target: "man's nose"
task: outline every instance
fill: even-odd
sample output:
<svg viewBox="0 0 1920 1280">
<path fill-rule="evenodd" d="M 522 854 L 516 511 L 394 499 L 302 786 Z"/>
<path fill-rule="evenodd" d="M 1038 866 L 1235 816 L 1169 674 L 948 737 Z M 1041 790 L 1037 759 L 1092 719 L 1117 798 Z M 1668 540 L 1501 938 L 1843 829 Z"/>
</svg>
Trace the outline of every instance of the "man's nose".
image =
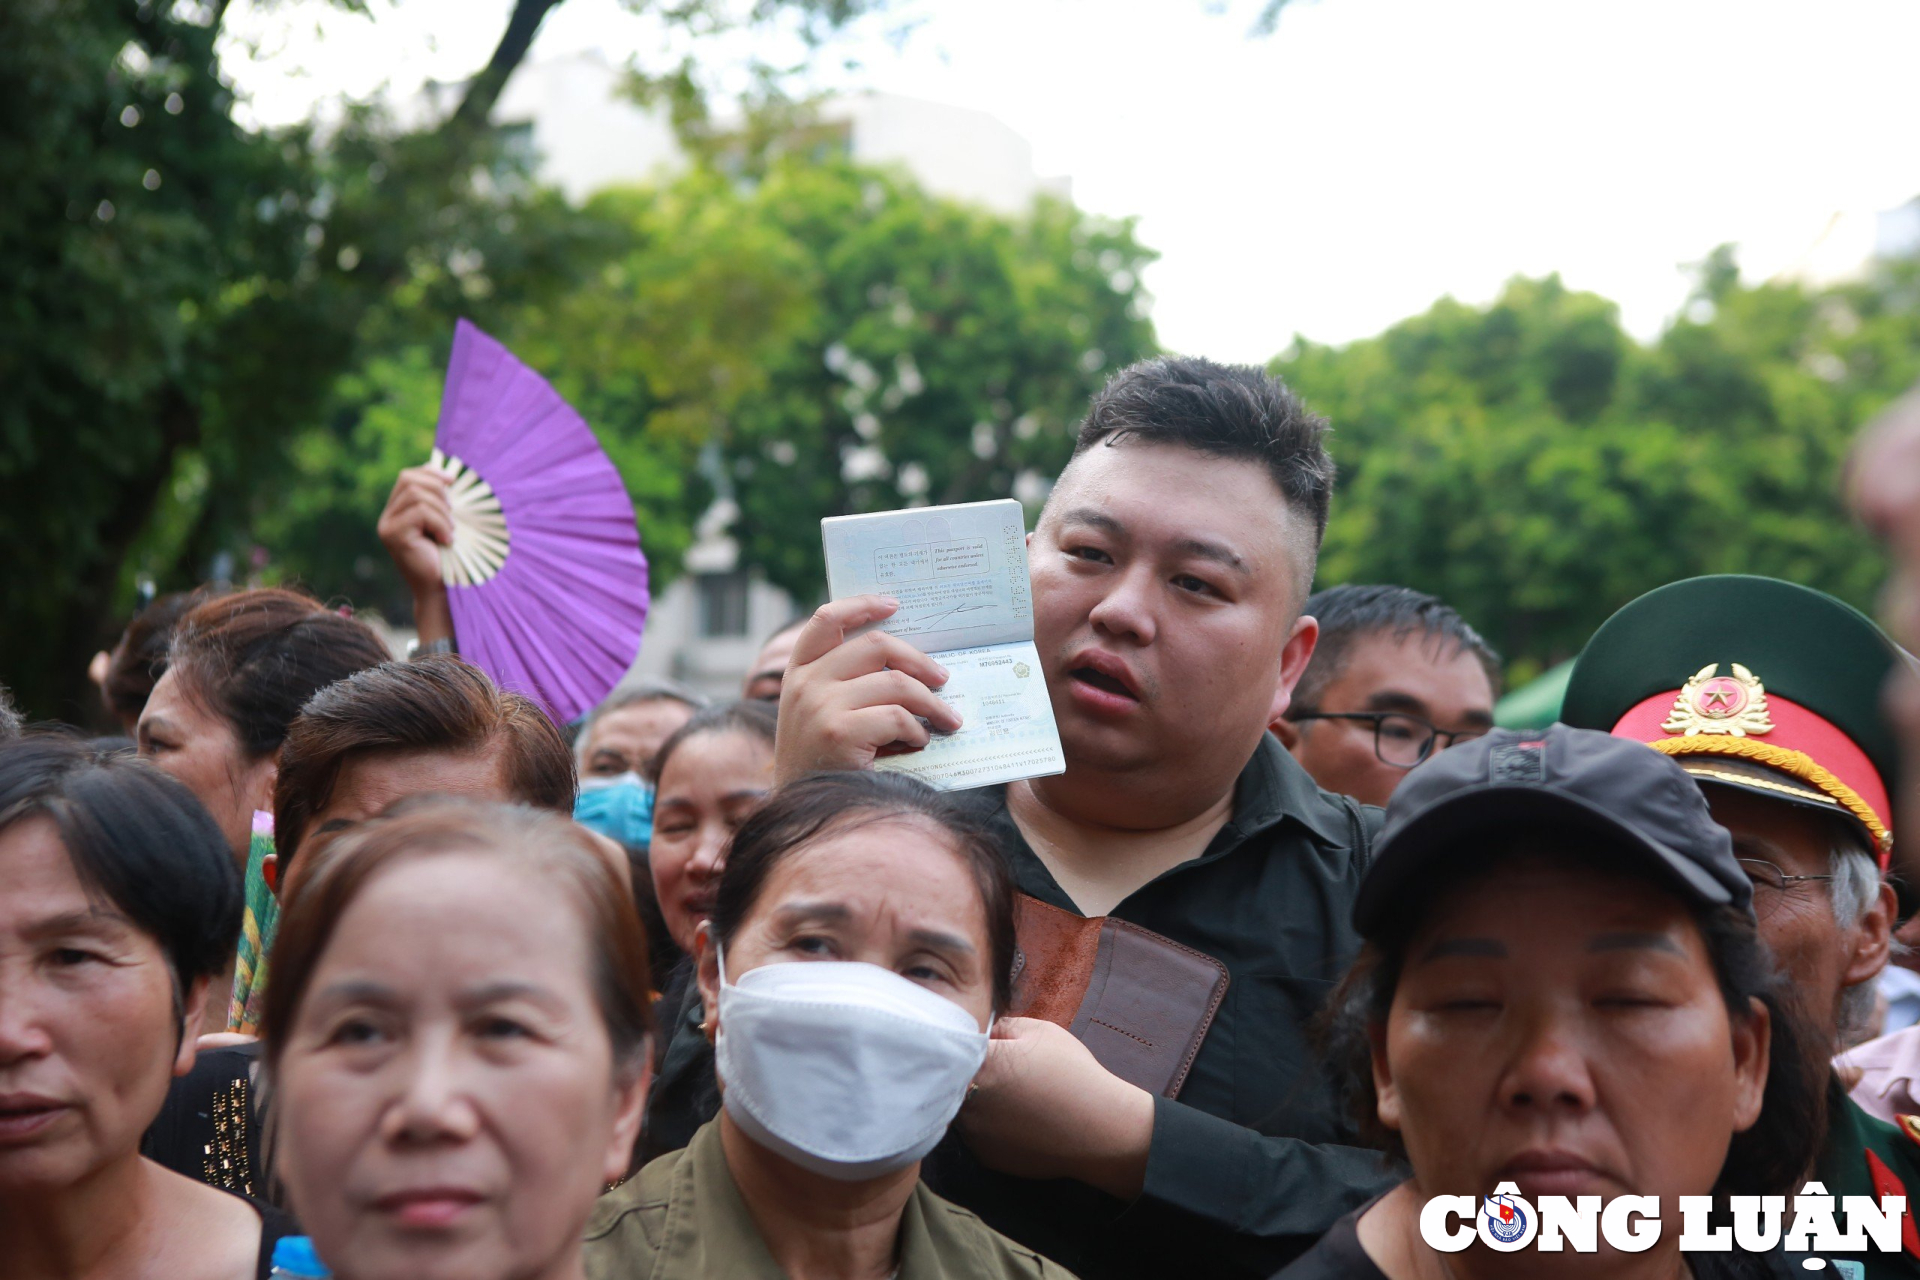
<svg viewBox="0 0 1920 1280">
<path fill-rule="evenodd" d="M 1154 609 L 1157 580 L 1148 566 L 1131 567 L 1111 579 L 1109 589 L 1090 613 L 1090 621 L 1097 631 L 1112 636 L 1129 638 L 1140 644 L 1151 643 L 1157 633 L 1157 620 Z"/>
</svg>

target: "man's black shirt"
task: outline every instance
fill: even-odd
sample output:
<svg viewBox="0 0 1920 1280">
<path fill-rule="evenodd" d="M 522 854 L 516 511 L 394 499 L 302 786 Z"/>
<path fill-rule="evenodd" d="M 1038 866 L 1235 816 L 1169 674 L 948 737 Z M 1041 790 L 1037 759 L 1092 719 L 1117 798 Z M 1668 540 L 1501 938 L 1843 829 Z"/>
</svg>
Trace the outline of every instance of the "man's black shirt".
<svg viewBox="0 0 1920 1280">
<path fill-rule="evenodd" d="M 1378 1153 L 1355 1147 L 1335 1090 L 1312 1050 L 1311 1027 L 1359 946 L 1349 913 L 1381 812 L 1321 791 L 1271 734 L 1264 738 L 1237 780 L 1232 816 L 1199 857 L 1171 869 L 1126 898 L 1111 913 L 1213 957 L 1229 968 L 1230 986 L 1177 1100 L 1158 1099 L 1143 1193 L 1130 1207 L 1074 1181 L 1029 1181 L 986 1171 L 951 1137 L 924 1168 L 929 1184 L 1003 1232 L 1089 1280 L 1186 1275 L 1265 1277 L 1310 1245 L 1338 1219 L 1398 1180 Z M 1077 910 L 1010 819 L 1002 792 L 992 820 L 1021 891 L 1061 909 Z"/>
</svg>

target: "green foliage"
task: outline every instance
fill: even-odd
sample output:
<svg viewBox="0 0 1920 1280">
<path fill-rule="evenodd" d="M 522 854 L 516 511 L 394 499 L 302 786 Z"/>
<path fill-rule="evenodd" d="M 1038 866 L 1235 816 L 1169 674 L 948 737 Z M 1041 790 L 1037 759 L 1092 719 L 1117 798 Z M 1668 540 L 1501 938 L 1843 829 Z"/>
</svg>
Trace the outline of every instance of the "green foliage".
<svg viewBox="0 0 1920 1280">
<path fill-rule="evenodd" d="M 357 409 L 382 405 L 393 423 L 418 408 L 418 371 L 441 356 L 453 315 L 465 312 L 489 327 L 578 283 L 581 262 L 599 262 L 625 233 L 537 188 L 487 123 L 495 99 L 558 0 L 515 0 L 495 50 L 443 124 L 405 132 L 368 107 L 354 107 L 321 144 L 311 127 L 255 133 L 239 128 L 215 52 L 225 0 L 15 0 L 0 7 L 0 164 L 0 268 L 10 285 L 0 313 L 0 554 L 14 570 L 0 577 L 0 670 L 35 714 L 87 718 L 86 659 L 117 632 L 138 576 L 171 588 L 196 582 L 217 550 L 247 552 L 254 523 L 311 532 L 307 546 L 345 549 L 342 513 L 324 514 L 325 496 L 290 490 L 289 478 L 340 472 L 340 459 L 405 454 Z M 722 32 L 768 27 L 798 33 L 806 49 L 886 0 L 625 0 L 667 34 L 675 67 L 700 67 L 696 54 Z M 364 585 L 358 556 L 322 551 L 290 566 L 327 594 Z M 758 71 L 761 84 L 778 85 L 782 70 Z M 344 486 L 357 501 L 365 475 Z M 360 0 L 331 0 L 364 15 Z M 697 94 L 712 77 L 687 80 Z"/>
<path fill-rule="evenodd" d="M 484 313 L 454 298 L 401 299 L 377 315 L 392 343 L 339 382 L 333 411 L 295 434 L 293 475 L 258 495 L 252 533 L 275 554 L 275 571 L 394 610 L 404 602 L 372 532 L 394 472 L 426 456 L 453 316 L 468 313 L 553 381 L 595 428 L 630 488 L 657 584 L 677 572 L 695 523 L 717 495 L 733 501 L 744 561 L 806 599 L 822 589 L 818 519 L 847 511 L 1007 495 L 1023 472 L 1051 479 L 1070 449 L 1070 428 L 1104 374 L 1152 349 L 1137 277 L 1148 257 L 1126 225 L 1108 224 L 1051 200 L 1014 219 L 929 195 L 901 175 L 791 157 L 773 161 L 761 180 L 745 184 L 702 167 L 661 188 L 605 191 L 580 211 L 547 210 L 545 236 L 570 243 L 543 284 L 493 282 L 489 267 L 469 264 L 469 282 L 486 281 Z"/>
<path fill-rule="evenodd" d="M 302 304 L 289 286 L 309 255 L 292 215 L 311 195 L 298 144 L 244 134 L 231 123 L 231 95 L 214 72 L 213 29 L 194 20 L 194 7 L 107 0 L 21 0 L 0 8 L 0 167 L 9 181 L 0 209 L 0 271 L 10 283 L 0 326 L 0 537 L 10 571 L 0 575 L 0 668 L 34 711 L 73 711 L 53 691 L 72 687 L 99 639 L 127 548 L 148 525 L 179 453 L 199 447 L 207 460 L 242 459 L 261 425 L 314 387 L 302 361 L 263 376 L 285 349 L 271 339 Z"/>
<path fill-rule="evenodd" d="M 1705 263 L 1693 304 L 1651 347 L 1632 342 L 1603 298 L 1567 290 L 1556 277 L 1514 281 L 1493 305 L 1475 308 L 1447 300 L 1378 336 L 1337 349 L 1297 341 L 1272 367 L 1334 423 L 1333 452 L 1343 471 L 1319 573 L 1323 582 L 1392 581 L 1435 592 L 1457 607 L 1510 657 L 1515 684 L 1575 652 L 1610 611 L 1655 585 L 1704 572 L 1754 572 L 1805 582 L 1869 607 L 1881 572 L 1877 551 L 1841 509 L 1836 477 L 1853 432 L 1872 411 L 1920 377 L 1920 263 L 1884 263 L 1866 281 L 1819 291 L 1791 284 L 1742 285 L 1728 251 Z"/>
<path fill-rule="evenodd" d="M 722 439 L 725 478 L 742 512 L 736 530 L 746 560 L 803 601 L 819 595 L 824 579 L 816 522 L 824 515 L 1040 492 L 1071 452 L 1071 429 L 1106 374 L 1154 349 L 1138 275 L 1152 255 L 1134 240 L 1132 226 L 1088 217 L 1065 203 L 1042 198 L 1027 218 L 1009 219 L 928 195 L 899 174 L 787 161 L 748 196 L 745 211 L 788 236 L 808 268 L 814 309 L 806 327 L 769 367 L 766 391 L 743 402 Z"/>
</svg>

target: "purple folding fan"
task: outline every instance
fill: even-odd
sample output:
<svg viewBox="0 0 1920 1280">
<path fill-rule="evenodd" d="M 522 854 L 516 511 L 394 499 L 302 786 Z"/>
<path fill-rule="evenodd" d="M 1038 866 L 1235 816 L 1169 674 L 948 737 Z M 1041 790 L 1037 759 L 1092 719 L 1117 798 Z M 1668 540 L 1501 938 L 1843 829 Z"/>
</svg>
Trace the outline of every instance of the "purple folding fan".
<svg viewBox="0 0 1920 1280">
<path fill-rule="evenodd" d="M 533 697 L 560 725 L 578 718 L 607 695 L 635 661 L 649 605 L 648 568 L 640 548 L 633 507 L 621 478 L 584 421 L 545 380 L 463 318 L 457 324 L 431 464 L 451 479 L 455 537 L 440 557 L 460 652 L 501 686 Z"/>
</svg>

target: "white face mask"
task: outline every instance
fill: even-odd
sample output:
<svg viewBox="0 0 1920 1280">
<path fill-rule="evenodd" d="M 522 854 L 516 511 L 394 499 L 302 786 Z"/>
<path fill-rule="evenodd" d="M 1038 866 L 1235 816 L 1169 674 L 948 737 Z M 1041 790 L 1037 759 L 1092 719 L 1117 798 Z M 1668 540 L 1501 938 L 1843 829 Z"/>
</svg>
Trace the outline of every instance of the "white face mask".
<svg viewBox="0 0 1920 1280">
<path fill-rule="evenodd" d="M 962 1007 L 876 964 L 826 961 L 776 963 L 749 970 L 736 985 L 727 983 L 721 955 L 716 1058 L 726 1112 L 748 1137 L 805 1168 L 836 1180 L 857 1181 L 904 1169 L 932 1151 L 959 1109 L 986 1055 L 988 1037 Z"/>
</svg>

